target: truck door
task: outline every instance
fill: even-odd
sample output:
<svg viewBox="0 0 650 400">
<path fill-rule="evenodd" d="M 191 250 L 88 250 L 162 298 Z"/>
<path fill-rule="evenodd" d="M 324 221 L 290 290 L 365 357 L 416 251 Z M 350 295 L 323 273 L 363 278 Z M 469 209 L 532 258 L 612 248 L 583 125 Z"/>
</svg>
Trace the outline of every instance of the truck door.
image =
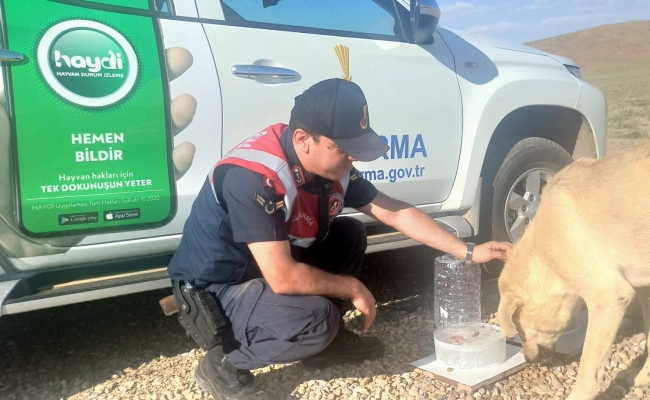
<svg viewBox="0 0 650 400">
<path fill-rule="evenodd" d="M 134 238 L 179 234 L 208 169 L 219 158 L 221 142 L 221 109 L 218 80 L 211 53 L 192 0 L 57 0 L 3 0 L 1 10 L 4 23 L 3 81 L 6 87 L 9 129 L 2 130 L 0 147 L 11 156 L 1 158 L 0 171 L 2 225 L 0 243 L 17 256 L 48 254 L 53 246 L 66 249 L 82 244 L 123 241 Z M 159 246 L 152 251 L 170 250 Z M 104 257 L 95 252 L 90 258 Z M 105 250 L 115 254 L 116 248 Z"/>
<path fill-rule="evenodd" d="M 200 16 L 213 52 L 221 84 L 224 112 L 223 123 L 224 135 L 223 150 L 227 151 L 247 136 L 251 136 L 269 124 L 288 121 L 295 97 L 308 87 L 321 80 L 334 77 L 350 79 L 360 85 L 368 99 L 371 124 L 391 148 L 384 157 L 369 163 L 357 163 L 356 167 L 381 190 L 393 197 L 417 204 L 440 202 L 447 197 L 453 184 L 459 156 L 462 128 L 461 101 L 452 55 L 440 36 L 436 33 L 434 42 L 428 45 L 409 44 L 401 28 L 409 23 L 408 10 L 402 3 L 389 0 L 333 0 L 329 1 L 303 0 L 196 0 Z"/>
</svg>

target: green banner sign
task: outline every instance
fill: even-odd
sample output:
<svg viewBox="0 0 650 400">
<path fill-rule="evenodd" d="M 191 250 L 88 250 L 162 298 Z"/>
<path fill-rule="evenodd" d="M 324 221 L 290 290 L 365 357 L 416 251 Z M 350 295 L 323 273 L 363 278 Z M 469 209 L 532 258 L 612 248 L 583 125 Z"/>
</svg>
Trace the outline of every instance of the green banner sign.
<svg viewBox="0 0 650 400">
<path fill-rule="evenodd" d="M 160 226 L 168 221 L 175 213 L 175 184 L 171 159 L 172 139 L 166 69 L 157 21 L 147 17 L 100 11 L 46 1 L 4 0 L 6 22 L 6 48 L 26 54 L 27 62 L 11 65 L 10 91 L 15 121 L 14 136 L 21 225 L 26 233 L 35 236 L 104 232 Z M 148 0 L 129 1 L 131 7 L 148 8 Z"/>
</svg>

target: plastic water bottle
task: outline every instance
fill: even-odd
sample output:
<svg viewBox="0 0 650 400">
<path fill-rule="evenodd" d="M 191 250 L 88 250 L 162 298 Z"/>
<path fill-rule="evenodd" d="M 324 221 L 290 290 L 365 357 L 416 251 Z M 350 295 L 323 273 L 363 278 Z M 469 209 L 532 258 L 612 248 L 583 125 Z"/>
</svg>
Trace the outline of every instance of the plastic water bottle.
<svg viewBox="0 0 650 400">
<path fill-rule="evenodd" d="M 448 331 L 464 331 L 478 327 L 481 323 L 481 298 L 480 294 L 481 274 L 479 265 L 468 263 L 453 256 L 446 254 L 435 259 L 435 281 L 434 285 L 435 291 L 434 298 L 435 324 L 436 330 L 441 329 Z"/>
</svg>

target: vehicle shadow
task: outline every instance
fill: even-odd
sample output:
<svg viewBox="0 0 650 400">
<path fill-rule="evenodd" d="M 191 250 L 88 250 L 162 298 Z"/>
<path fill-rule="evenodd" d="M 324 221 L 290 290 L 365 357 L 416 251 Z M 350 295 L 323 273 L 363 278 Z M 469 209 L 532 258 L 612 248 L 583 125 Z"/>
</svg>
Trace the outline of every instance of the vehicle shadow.
<svg viewBox="0 0 650 400">
<path fill-rule="evenodd" d="M 58 399 L 107 398 L 108 393 L 127 398 L 136 396 L 134 392 L 161 395 L 169 391 L 172 399 L 189 391 L 193 397 L 199 393 L 192 375 L 194 366 L 205 354 L 186 334 L 174 316 L 166 317 L 157 302 L 170 293 L 170 289 L 152 291 L 0 317 L 0 399 Z M 409 355 L 416 353 L 424 357 L 429 350 L 420 348 L 398 360 L 404 350 L 413 348 L 399 327 L 399 320 L 413 318 L 419 307 L 423 312 L 433 280 L 433 268 L 426 268 L 431 253 L 411 249 L 368 255 L 361 278 L 380 302 L 377 319 L 370 333 L 381 337 L 392 349 L 383 359 L 372 365 L 348 365 L 311 372 L 305 371 L 299 363 L 280 365 L 254 370 L 259 385 L 285 399 L 302 386 L 317 385 L 338 378 L 353 378 L 357 384 L 364 378 L 371 378 L 383 369 L 387 375 L 412 371 L 407 361 L 416 361 Z M 341 387 L 341 398 L 351 395 Z M 351 326 L 362 321 L 358 318 L 351 318 Z"/>
<path fill-rule="evenodd" d="M 0 318 L 0 368 L 3 372 L 3 378 L 0 382 L 0 398 L 13 394 L 20 398 L 39 393 L 34 398 L 67 398 L 75 394 L 94 387 L 115 375 L 120 376 L 160 357 L 173 357 L 198 347 L 188 340 L 175 319 L 165 317 L 157 302 L 168 291 L 158 290 L 143 293 L 54 308 L 39 310 L 23 314 L 10 315 Z"/>
</svg>

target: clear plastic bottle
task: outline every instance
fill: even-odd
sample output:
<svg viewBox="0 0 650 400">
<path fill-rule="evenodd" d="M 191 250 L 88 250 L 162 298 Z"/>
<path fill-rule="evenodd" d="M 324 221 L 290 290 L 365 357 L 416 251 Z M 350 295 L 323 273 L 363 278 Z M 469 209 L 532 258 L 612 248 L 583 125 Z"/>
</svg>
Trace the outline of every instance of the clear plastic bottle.
<svg viewBox="0 0 650 400">
<path fill-rule="evenodd" d="M 480 293 L 481 271 L 478 265 L 468 263 L 453 256 L 446 254 L 435 259 L 435 291 L 434 298 L 435 320 L 435 328 L 451 331 L 463 331 L 477 327 L 481 324 L 481 297 Z"/>
</svg>

